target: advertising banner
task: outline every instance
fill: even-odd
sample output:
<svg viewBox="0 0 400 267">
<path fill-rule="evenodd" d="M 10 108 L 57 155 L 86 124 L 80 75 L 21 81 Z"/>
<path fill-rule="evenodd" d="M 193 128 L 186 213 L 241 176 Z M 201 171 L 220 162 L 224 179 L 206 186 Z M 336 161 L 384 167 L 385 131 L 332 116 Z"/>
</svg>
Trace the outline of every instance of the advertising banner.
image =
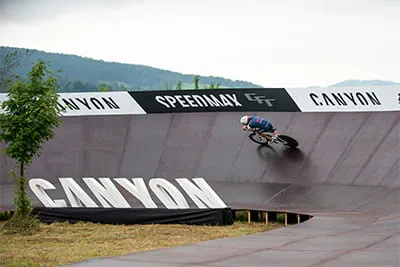
<svg viewBox="0 0 400 267">
<path fill-rule="evenodd" d="M 372 86 L 368 87 L 339 87 L 317 88 L 286 88 L 287 91 L 293 100 L 299 107 L 302 112 L 348 112 L 381 111 L 400 111 L 400 86 Z"/>
<path fill-rule="evenodd" d="M 240 89 L 196 90 L 162 91 L 129 92 L 133 97 L 147 113 L 161 113 L 184 112 L 220 112 L 259 111 L 288 112 L 297 112 L 300 110 L 284 88 L 280 89 L 270 88 L 272 89 Z"/>
<path fill-rule="evenodd" d="M 90 92 L 86 93 L 59 93 L 58 105 L 65 109 L 62 116 L 84 116 L 107 115 L 114 115 L 145 114 L 144 110 L 140 107 L 136 101 L 130 96 L 128 92 Z M 0 94 L 0 102 L 4 101 L 8 96 L 5 94 Z M 1 108 L 0 112 L 2 112 Z"/>
</svg>

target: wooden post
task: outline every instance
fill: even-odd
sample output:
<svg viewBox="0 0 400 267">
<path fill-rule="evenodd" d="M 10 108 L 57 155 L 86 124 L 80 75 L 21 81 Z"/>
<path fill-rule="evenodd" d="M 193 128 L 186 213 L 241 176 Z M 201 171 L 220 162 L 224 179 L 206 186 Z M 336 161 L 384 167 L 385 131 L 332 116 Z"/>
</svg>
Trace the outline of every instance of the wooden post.
<svg viewBox="0 0 400 267">
<path fill-rule="evenodd" d="M 268 224 L 269 223 L 268 218 L 268 212 L 265 212 L 265 223 Z"/>
<path fill-rule="evenodd" d="M 285 214 L 285 226 L 287 226 L 288 218 L 288 216 L 286 212 Z"/>
<path fill-rule="evenodd" d="M 251 221 L 251 212 L 250 211 L 246 211 L 248 212 L 248 222 L 250 225 Z"/>
</svg>

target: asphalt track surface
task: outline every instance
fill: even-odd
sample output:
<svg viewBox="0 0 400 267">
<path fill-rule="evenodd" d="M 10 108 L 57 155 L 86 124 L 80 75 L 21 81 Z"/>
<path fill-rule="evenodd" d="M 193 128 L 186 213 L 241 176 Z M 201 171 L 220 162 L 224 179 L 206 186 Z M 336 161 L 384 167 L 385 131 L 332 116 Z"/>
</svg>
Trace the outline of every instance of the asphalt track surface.
<svg viewBox="0 0 400 267">
<path fill-rule="evenodd" d="M 46 144 L 41 159 L 34 162 L 30 172 L 37 176 L 54 176 L 68 172 L 71 177 L 95 176 L 130 177 L 204 177 L 229 207 L 276 211 L 298 212 L 313 215 L 312 219 L 300 224 L 269 232 L 236 238 L 213 240 L 190 245 L 103 259 L 91 259 L 71 266 L 286 266 L 400 266 L 400 189 L 399 160 L 400 112 L 318 113 L 260 113 L 256 114 L 271 120 L 280 131 L 297 139 L 300 144 L 299 149 L 294 151 L 278 146 L 260 146 L 250 141 L 245 133 L 240 130 L 239 118 L 244 113 L 207 113 L 161 114 L 137 116 L 74 117 L 64 118 L 64 123 L 57 131 L 57 138 Z M 12 166 L 3 156 L 0 160 L 3 166 Z M 3 192 L 1 202 L 6 203 L 10 197 Z M 3 168 L 0 176 L 5 177 Z"/>
</svg>

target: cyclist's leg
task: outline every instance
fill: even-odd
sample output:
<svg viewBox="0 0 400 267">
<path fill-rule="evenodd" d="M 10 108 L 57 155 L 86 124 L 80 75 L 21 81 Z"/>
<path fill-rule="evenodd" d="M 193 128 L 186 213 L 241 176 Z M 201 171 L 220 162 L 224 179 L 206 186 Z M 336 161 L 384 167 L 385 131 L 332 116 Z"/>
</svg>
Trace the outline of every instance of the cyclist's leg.
<svg viewBox="0 0 400 267">
<path fill-rule="evenodd" d="M 275 128 L 273 126 L 272 131 L 273 135 L 275 136 L 279 135 L 279 131 Z"/>
<path fill-rule="evenodd" d="M 278 130 L 271 124 L 273 123 L 268 123 L 270 124 L 266 125 L 266 129 L 265 130 L 270 133 L 271 133 L 271 135 L 275 136 L 279 134 Z"/>
<path fill-rule="evenodd" d="M 275 127 L 274 128 L 272 124 L 270 124 L 264 129 L 263 130 L 263 131 L 271 135 L 272 137 L 271 143 L 272 142 L 273 142 L 278 138 L 276 137 L 279 133 Z"/>
<path fill-rule="evenodd" d="M 272 135 L 274 135 L 275 128 L 271 125 L 273 124 L 267 124 L 265 128 L 261 129 L 263 132 L 268 133 Z"/>
<path fill-rule="evenodd" d="M 273 142 L 274 138 L 273 137 L 274 137 L 272 133 L 269 128 L 260 128 L 258 131 L 258 133 L 262 136 L 266 137 L 268 140 L 268 142 Z M 272 135 L 272 139 L 271 138 Z"/>
</svg>

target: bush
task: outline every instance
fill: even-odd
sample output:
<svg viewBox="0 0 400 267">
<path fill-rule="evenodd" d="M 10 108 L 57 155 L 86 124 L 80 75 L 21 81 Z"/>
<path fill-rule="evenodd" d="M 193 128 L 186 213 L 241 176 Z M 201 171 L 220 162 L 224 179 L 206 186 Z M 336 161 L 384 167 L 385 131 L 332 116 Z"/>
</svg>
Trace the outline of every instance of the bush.
<svg viewBox="0 0 400 267">
<path fill-rule="evenodd" d="M 25 216 L 21 215 L 14 214 L 11 218 L 9 218 L 6 222 L 0 229 L 0 233 L 3 234 L 20 234 L 24 235 L 31 234 L 38 231 L 40 226 L 39 224 L 39 220 L 36 216 L 28 215 Z"/>
<path fill-rule="evenodd" d="M 2 211 L 4 212 L 0 212 L 0 221 L 6 221 L 10 219 L 13 215 L 13 211 Z"/>
</svg>

